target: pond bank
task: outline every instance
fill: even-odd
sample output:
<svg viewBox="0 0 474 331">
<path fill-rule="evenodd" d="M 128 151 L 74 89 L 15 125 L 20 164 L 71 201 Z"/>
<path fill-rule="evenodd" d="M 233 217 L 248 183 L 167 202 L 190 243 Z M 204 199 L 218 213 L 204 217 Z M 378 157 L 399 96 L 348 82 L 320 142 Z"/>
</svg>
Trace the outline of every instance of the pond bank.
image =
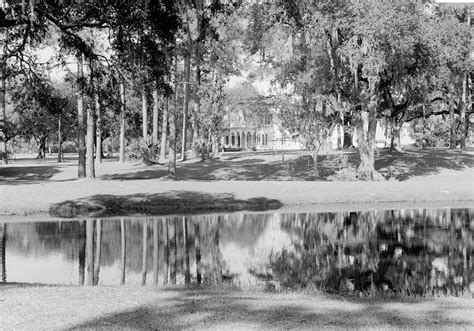
<svg viewBox="0 0 474 331">
<path fill-rule="evenodd" d="M 255 330 L 270 329 L 310 329 L 326 327 L 335 328 L 472 328 L 474 324 L 474 317 L 472 313 L 472 298 L 461 298 L 445 297 L 426 299 L 404 299 L 376 297 L 372 298 L 350 298 L 318 293 L 268 293 L 252 291 L 240 291 L 228 288 L 209 289 L 203 288 L 159 288 L 151 286 L 104 286 L 90 287 L 68 286 L 42 286 L 15 284 L 0 284 L 1 295 L 0 310 L 9 313 L 4 315 L 1 324 L 5 330 L 58 329 L 192 329 L 210 330 L 235 329 Z"/>
<path fill-rule="evenodd" d="M 198 211 L 205 212 L 228 210 L 252 209 L 252 204 L 257 205 L 258 210 L 274 208 L 281 205 L 288 207 L 297 207 L 311 205 L 319 205 L 342 206 L 363 204 L 367 205 L 413 203 L 428 203 L 445 207 L 449 207 L 450 202 L 464 202 L 468 206 L 474 204 L 473 172 L 470 168 L 457 175 L 431 176 L 403 182 L 279 182 L 263 181 L 259 182 L 239 181 L 168 181 L 146 180 L 113 181 L 95 180 L 75 180 L 64 182 L 49 182 L 27 185 L 2 185 L 0 193 L 0 216 L 5 217 L 16 215 L 31 215 L 49 212 L 52 206 L 80 205 L 85 207 L 76 216 L 84 211 L 101 211 L 106 210 L 112 214 L 124 211 L 127 206 L 123 202 L 132 203 L 136 206 L 130 210 L 135 213 L 149 209 L 154 214 L 165 214 L 177 212 L 188 203 L 183 211 L 188 212 Z M 63 216 L 71 216 L 66 209 L 64 213 L 52 213 Z M 171 202 L 175 203 L 173 208 L 169 207 Z M 260 207 L 260 201 L 265 201 Z"/>
<path fill-rule="evenodd" d="M 147 166 L 136 163 L 119 164 L 112 160 L 106 160 L 97 169 L 97 180 L 77 180 L 77 161 L 74 157 L 59 165 L 52 157 L 44 160 L 24 159 L 0 166 L 0 217 L 47 214 L 51 209 L 54 215 L 69 216 L 100 212 L 106 214 L 126 213 L 165 214 L 180 212 L 200 212 L 273 209 L 279 207 L 298 209 L 304 206 L 334 209 L 363 205 L 373 209 L 382 203 L 386 206 L 419 203 L 447 207 L 456 202 L 464 202 L 465 206 L 474 205 L 474 152 L 448 151 L 444 150 L 402 154 L 398 156 L 384 152 L 379 155 L 379 169 L 396 169 L 411 175 L 379 182 L 328 181 L 323 175 L 318 181 L 301 180 L 300 174 L 306 173 L 304 169 L 291 174 L 280 169 L 278 156 L 262 153 L 228 155 L 225 159 L 208 164 L 204 164 L 191 160 L 179 164 L 179 173 L 188 177 L 178 181 L 168 179 L 165 166 Z M 296 154 L 287 155 L 285 159 L 298 158 Z"/>
<path fill-rule="evenodd" d="M 153 214 L 174 213 L 187 204 L 183 211 L 189 212 L 196 211 L 202 212 L 213 211 L 249 209 L 255 202 L 258 210 L 274 208 L 281 205 L 287 206 L 320 205 L 349 205 L 363 204 L 370 205 L 382 203 L 386 204 L 426 202 L 443 206 L 449 206 L 449 202 L 464 201 L 468 205 L 474 201 L 473 176 L 465 173 L 464 176 L 438 177 L 401 182 L 272 182 L 217 181 L 209 182 L 138 180 L 132 180 L 125 182 L 113 182 L 98 180 L 76 180 L 68 182 L 47 182 L 43 184 L 21 185 L 5 185 L 0 188 L 0 215 L 6 216 L 44 213 L 48 213 L 52 205 L 80 205 L 88 207 L 82 211 L 108 210 L 115 213 L 123 211 L 127 206 L 122 203 L 125 201 L 132 202 L 136 205 L 142 201 L 142 208 L 130 209 L 135 212 L 149 209 Z M 171 202 L 176 203 L 173 208 L 169 208 Z M 68 216 L 67 211 L 61 216 Z M 264 205 L 258 206 L 262 200 Z"/>
</svg>

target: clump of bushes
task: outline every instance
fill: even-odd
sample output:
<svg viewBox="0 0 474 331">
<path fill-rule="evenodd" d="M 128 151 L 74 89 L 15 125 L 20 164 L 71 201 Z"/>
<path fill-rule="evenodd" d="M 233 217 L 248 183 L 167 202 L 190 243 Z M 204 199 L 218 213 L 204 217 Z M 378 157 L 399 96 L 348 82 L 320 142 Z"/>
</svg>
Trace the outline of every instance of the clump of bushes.
<svg viewBox="0 0 474 331">
<path fill-rule="evenodd" d="M 158 143 L 154 144 L 146 144 L 141 140 L 135 140 L 126 146 L 126 156 L 128 160 L 133 161 L 138 161 L 142 162 L 147 165 L 150 165 L 158 163 L 160 152 L 160 147 Z"/>
</svg>

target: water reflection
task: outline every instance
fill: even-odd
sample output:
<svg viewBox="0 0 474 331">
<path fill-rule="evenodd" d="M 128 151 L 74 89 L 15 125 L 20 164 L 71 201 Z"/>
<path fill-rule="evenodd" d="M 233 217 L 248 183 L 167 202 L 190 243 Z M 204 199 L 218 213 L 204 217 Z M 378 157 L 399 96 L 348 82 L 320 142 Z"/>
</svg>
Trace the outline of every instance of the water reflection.
<svg viewBox="0 0 474 331">
<path fill-rule="evenodd" d="M 112 219 L 57 222 L 9 223 L 0 224 L 1 278 L 3 282 L 22 282 L 89 285 L 148 284 L 181 284 L 200 283 L 215 285 L 225 282 L 244 288 L 289 289 L 311 288 L 340 293 L 377 291 L 413 295 L 451 294 L 460 295 L 472 289 L 472 209 L 440 209 L 436 210 L 406 210 L 339 213 L 273 214 L 248 214 L 212 215 L 124 219 Z"/>
</svg>

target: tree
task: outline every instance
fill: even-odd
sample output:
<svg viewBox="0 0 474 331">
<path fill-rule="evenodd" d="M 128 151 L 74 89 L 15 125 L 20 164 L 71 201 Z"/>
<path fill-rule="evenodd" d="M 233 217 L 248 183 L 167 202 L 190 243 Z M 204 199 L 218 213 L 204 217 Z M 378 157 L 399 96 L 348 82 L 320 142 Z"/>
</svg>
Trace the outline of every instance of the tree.
<svg viewBox="0 0 474 331">
<path fill-rule="evenodd" d="M 16 82 L 12 82 L 12 86 L 11 91 L 14 111 L 18 116 L 17 130 L 18 134 L 27 138 L 34 138 L 38 145 L 38 158 L 45 158 L 46 150 L 46 142 L 54 139 L 55 133 L 59 134 L 59 144 L 61 144 L 63 139 L 69 134 L 71 129 L 75 124 L 75 120 L 71 118 L 72 109 L 70 100 L 64 96 L 64 92 L 57 89 L 43 77 L 38 76 L 31 80 L 24 78 L 18 78 Z"/>
<path fill-rule="evenodd" d="M 340 124 L 341 120 L 339 114 L 344 111 L 339 108 L 341 106 L 333 96 L 316 96 L 311 97 L 311 101 L 307 100 L 305 105 L 302 100 L 293 100 L 288 96 L 279 100 L 278 105 L 279 110 L 278 114 L 284 128 L 286 128 L 292 135 L 297 137 L 307 149 L 311 152 L 313 160 L 313 171 L 316 176 L 318 175 L 318 155 L 320 151 L 328 148 L 328 141 L 336 125 Z"/>
</svg>

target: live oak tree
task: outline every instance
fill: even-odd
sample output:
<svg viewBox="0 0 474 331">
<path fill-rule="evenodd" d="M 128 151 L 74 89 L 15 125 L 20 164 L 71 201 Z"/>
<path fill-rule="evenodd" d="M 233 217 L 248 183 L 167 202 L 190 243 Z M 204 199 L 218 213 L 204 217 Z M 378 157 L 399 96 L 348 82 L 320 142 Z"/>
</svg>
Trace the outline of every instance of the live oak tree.
<svg viewBox="0 0 474 331">
<path fill-rule="evenodd" d="M 18 123 L 16 123 L 17 134 L 27 139 L 34 138 L 37 143 L 38 149 L 38 158 L 45 157 L 47 144 L 57 140 L 59 150 L 58 161 L 60 161 L 61 147 L 63 140 L 71 134 L 76 123 L 73 112 L 72 100 L 65 96 L 64 92 L 49 82 L 43 77 L 36 77 L 33 81 L 18 77 L 16 82 L 12 82 L 11 92 L 14 110 L 18 117 Z"/>
</svg>

